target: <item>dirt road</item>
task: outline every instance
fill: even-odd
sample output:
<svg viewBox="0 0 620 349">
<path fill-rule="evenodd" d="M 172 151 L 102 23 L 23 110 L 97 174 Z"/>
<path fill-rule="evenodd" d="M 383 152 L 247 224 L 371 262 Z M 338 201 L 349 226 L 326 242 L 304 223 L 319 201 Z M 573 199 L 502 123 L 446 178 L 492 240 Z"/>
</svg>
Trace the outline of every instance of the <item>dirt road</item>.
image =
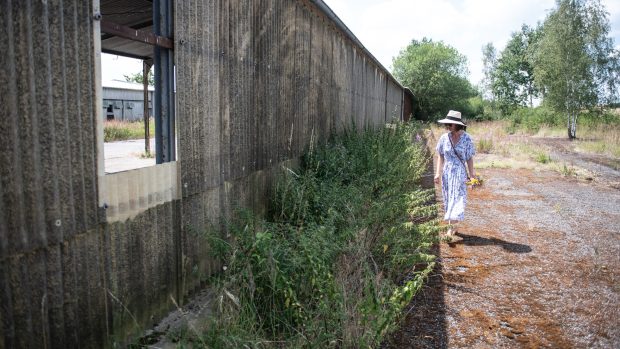
<svg viewBox="0 0 620 349">
<path fill-rule="evenodd" d="M 618 185 L 620 174 L 615 159 L 604 159 L 571 152 L 569 148 L 553 147 L 560 150 L 551 156 L 578 164 L 595 175 L 584 177 L 564 176 L 558 172 L 508 169 L 482 169 L 478 171 L 486 180 L 484 187 L 470 191 L 466 219 L 453 243 L 438 246 L 439 264 L 436 272 L 412 303 L 402 327 L 383 347 L 390 348 L 620 348 L 620 192 Z M 552 145 L 557 140 L 539 140 Z"/>
</svg>

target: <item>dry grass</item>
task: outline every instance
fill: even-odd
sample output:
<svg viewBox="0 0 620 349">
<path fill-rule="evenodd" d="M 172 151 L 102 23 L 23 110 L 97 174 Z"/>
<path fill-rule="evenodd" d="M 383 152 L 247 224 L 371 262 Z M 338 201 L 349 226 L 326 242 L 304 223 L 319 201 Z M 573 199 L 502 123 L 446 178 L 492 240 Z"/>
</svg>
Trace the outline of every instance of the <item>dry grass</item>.
<svg viewBox="0 0 620 349">
<path fill-rule="evenodd" d="M 104 141 L 107 142 L 119 141 L 133 139 L 143 139 L 145 134 L 144 123 L 143 121 L 136 121 L 132 122 L 112 120 L 104 122 Z M 154 119 L 152 117 L 149 122 L 150 136 L 153 137 L 155 133 Z"/>
<path fill-rule="evenodd" d="M 555 127 L 543 126 L 534 134 L 529 134 L 525 131 L 516 130 L 512 135 L 507 132 L 510 127 L 510 121 L 498 121 L 488 122 L 471 122 L 468 127 L 468 132 L 473 138 L 477 148 L 475 163 L 476 168 L 516 168 L 543 170 L 553 170 L 564 174 L 568 172 L 581 172 L 577 169 L 571 167 L 567 172 L 565 164 L 556 163 L 551 155 L 553 150 L 548 146 L 536 141 L 536 138 L 564 138 L 568 135 L 566 129 L 562 127 Z M 614 157 L 620 157 L 620 123 L 610 123 L 612 124 L 580 125 L 577 130 L 578 140 L 572 143 L 573 150 L 577 152 L 601 154 Z M 445 132 L 443 128 L 437 125 L 431 125 L 431 131 L 436 140 Z"/>
<path fill-rule="evenodd" d="M 477 154 L 474 163 L 475 168 L 494 168 L 553 169 L 552 160 L 549 155 L 550 151 L 546 146 L 534 143 L 526 133 L 517 132 L 514 134 L 508 134 L 506 130 L 510 123 L 507 121 L 497 121 L 493 122 L 488 121 L 484 122 L 470 122 L 467 132 L 471 135 L 476 144 Z M 438 139 L 444 131 L 441 127 L 433 125 L 431 129 L 435 139 Z"/>
<path fill-rule="evenodd" d="M 577 130 L 579 138 L 575 145 L 577 151 L 592 153 L 603 154 L 615 157 L 620 157 L 620 124 L 601 124 L 593 126 L 585 126 Z"/>
<path fill-rule="evenodd" d="M 594 125 L 579 125 L 577 129 L 577 139 L 574 143 L 574 150 L 578 152 L 597 154 L 602 154 L 615 157 L 620 157 L 620 122 L 606 124 L 602 123 Z M 533 137 L 540 137 L 563 138 L 567 137 L 567 131 L 565 127 L 549 127 L 543 126 Z"/>
</svg>

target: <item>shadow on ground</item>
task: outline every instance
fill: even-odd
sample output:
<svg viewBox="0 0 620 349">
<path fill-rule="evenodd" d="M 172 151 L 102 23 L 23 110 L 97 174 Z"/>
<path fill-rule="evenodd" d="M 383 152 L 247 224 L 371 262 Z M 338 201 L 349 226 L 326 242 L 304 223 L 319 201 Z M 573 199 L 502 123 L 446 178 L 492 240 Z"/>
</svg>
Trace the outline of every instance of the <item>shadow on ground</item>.
<svg viewBox="0 0 620 349">
<path fill-rule="evenodd" d="M 496 238 L 488 238 L 465 234 L 459 232 L 454 235 L 462 238 L 462 240 L 457 240 L 449 243 L 450 248 L 460 244 L 468 246 L 490 246 L 488 245 L 500 246 L 506 251 L 512 253 L 528 253 L 532 251 L 531 247 L 527 245 L 517 243 L 513 243 L 503 240 Z"/>
<path fill-rule="evenodd" d="M 415 296 L 411 303 L 407 306 L 405 318 L 400 330 L 395 333 L 382 344 L 381 348 L 385 349 L 408 348 L 438 348 L 443 349 L 448 348 L 448 340 L 446 316 L 446 307 L 444 297 L 444 289 L 445 287 L 441 260 L 437 262 L 434 270 L 422 288 Z M 432 252 L 439 257 L 440 249 L 440 245 L 436 245 Z"/>
<path fill-rule="evenodd" d="M 426 283 L 407 307 L 405 318 L 400 330 L 384 342 L 381 348 L 385 349 L 408 348 L 448 348 L 448 338 L 446 314 L 446 305 L 444 295 L 446 286 L 441 258 L 438 258 L 438 263 Z M 456 233 L 461 239 L 448 244 L 452 249 L 458 245 L 475 246 L 500 246 L 506 251 L 512 253 L 528 253 L 532 251 L 530 246 L 522 244 L 509 242 L 498 238 L 488 238 L 460 233 Z M 440 248 L 447 245 L 436 245 L 433 250 L 433 254 L 441 257 Z M 458 285 L 451 285 L 451 287 L 458 287 Z"/>
</svg>

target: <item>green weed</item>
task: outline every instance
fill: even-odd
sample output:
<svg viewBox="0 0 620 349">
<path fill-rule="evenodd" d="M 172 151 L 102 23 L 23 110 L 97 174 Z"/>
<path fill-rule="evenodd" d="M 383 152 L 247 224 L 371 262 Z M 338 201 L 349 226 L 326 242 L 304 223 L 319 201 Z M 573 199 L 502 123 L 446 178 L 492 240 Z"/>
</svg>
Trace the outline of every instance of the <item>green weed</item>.
<svg viewBox="0 0 620 349">
<path fill-rule="evenodd" d="M 535 156 L 535 160 L 540 163 L 542 164 L 546 164 L 551 162 L 551 158 L 547 153 L 543 152 L 538 152 Z"/>
<path fill-rule="evenodd" d="M 569 177 L 576 176 L 576 171 L 574 167 L 572 166 L 568 166 L 565 164 L 564 164 L 560 167 L 559 168 L 559 172 L 564 176 Z"/>
<path fill-rule="evenodd" d="M 207 234 L 208 243 L 223 261 L 225 270 L 211 280 L 220 293 L 217 314 L 203 335 L 207 347 L 297 348 L 375 347 L 386 334 L 395 329 L 402 310 L 420 287 L 433 266 L 434 256 L 429 252 L 440 230 L 433 190 L 421 188 L 420 180 L 428 161 L 423 144 L 411 142 L 413 132 L 418 132 L 412 124 L 378 130 L 348 131 L 304 156 L 299 169 L 284 169 L 282 178 L 277 184 L 267 217 L 259 217 L 247 211 L 240 211 L 228 225 L 229 239 L 214 233 Z M 406 273 L 410 275 L 405 282 L 401 279 Z"/>
<path fill-rule="evenodd" d="M 493 141 L 490 139 L 480 139 L 477 145 L 477 151 L 481 153 L 489 153 L 492 151 L 493 147 Z"/>
<path fill-rule="evenodd" d="M 140 153 L 139 157 L 142 159 L 148 159 L 155 158 L 155 153 L 153 152 L 145 152 L 147 151 Z"/>
</svg>

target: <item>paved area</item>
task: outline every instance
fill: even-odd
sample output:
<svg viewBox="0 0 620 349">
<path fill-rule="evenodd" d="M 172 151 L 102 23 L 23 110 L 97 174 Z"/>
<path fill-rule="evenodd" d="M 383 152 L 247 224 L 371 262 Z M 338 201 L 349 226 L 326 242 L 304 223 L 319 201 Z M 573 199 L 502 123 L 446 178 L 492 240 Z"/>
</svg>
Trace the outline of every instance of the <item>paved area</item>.
<svg viewBox="0 0 620 349">
<path fill-rule="evenodd" d="M 144 157 L 145 149 L 145 145 L 144 140 L 133 140 L 113 142 L 104 143 L 105 173 L 111 173 L 118 172 L 155 165 L 155 160 L 154 156 L 155 152 L 154 138 L 150 138 L 150 147 L 153 157 L 150 158 Z"/>
</svg>

